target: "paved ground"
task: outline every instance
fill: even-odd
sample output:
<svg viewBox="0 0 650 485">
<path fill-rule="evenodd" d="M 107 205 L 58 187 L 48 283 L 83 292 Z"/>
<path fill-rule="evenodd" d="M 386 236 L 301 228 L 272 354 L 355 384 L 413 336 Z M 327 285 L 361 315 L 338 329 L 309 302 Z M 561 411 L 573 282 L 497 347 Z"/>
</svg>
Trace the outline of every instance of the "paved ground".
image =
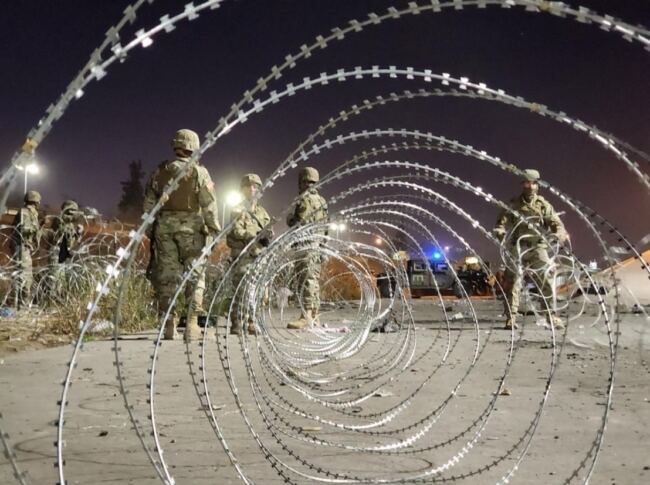
<svg viewBox="0 0 650 485">
<path fill-rule="evenodd" d="M 427 432 L 414 443 L 415 448 L 430 447 L 452 439 L 451 443 L 422 453 L 393 456 L 354 452 L 302 442 L 282 436 L 291 449 L 317 467 L 362 476 L 394 476 L 405 470 L 416 471 L 443 464 L 458 454 L 478 429 L 471 424 L 486 410 L 498 387 L 509 349 L 509 332 L 491 329 L 491 322 L 484 323 L 480 333 L 482 351 L 475 366 L 471 367 L 477 335 L 470 323 L 454 322 L 449 336 L 453 349 L 442 366 L 438 367 L 447 347 L 447 332 L 440 333 L 439 309 L 431 302 L 417 301 L 415 307 L 417 345 L 414 364 L 392 382 L 389 375 L 378 394 L 349 410 L 359 416 L 395 405 L 426 380 L 428 384 L 386 428 L 397 431 L 387 436 L 346 433 L 296 417 L 295 424 L 315 437 L 356 446 L 370 446 L 394 442 L 421 431 L 423 423 L 405 431 L 399 428 L 422 420 L 445 401 L 459 380 L 463 383 Z M 528 451 L 512 480 L 513 484 L 564 483 L 588 452 L 603 418 L 610 361 L 607 338 L 600 327 L 590 328 L 588 317 L 573 322 L 537 428 Z M 111 341 L 87 342 L 75 372 L 66 424 L 66 477 L 69 484 L 159 483 L 127 416 L 115 377 Z M 57 406 L 71 346 L 4 355 L 0 365 L 0 425 L 9 434 L 21 469 L 28 471 L 27 483 L 57 483 L 54 440 Z M 240 483 L 205 416 L 189 377 L 185 347 L 180 341 L 162 345 L 155 390 L 155 416 L 165 458 L 178 484 Z M 630 314 L 623 322 L 616 374 L 616 388 L 603 446 L 591 484 L 641 484 L 650 482 L 650 370 L 648 323 Z M 545 392 L 551 360 L 550 331 L 528 322 L 505 385 L 511 395 L 499 395 L 487 424 L 466 456 L 442 476 L 469 473 L 486 466 L 485 472 L 458 481 L 465 483 L 496 483 L 514 463 L 522 448 L 515 446 L 532 424 Z M 213 340 L 207 348 L 207 373 L 216 415 L 230 446 L 248 475 L 258 484 L 278 484 L 284 482 L 263 456 L 245 426 L 226 384 Z M 119 344 L 131 402 L 150 445 L 147 393 L 152 334 L 123 339 Z M 288 464 L 297 464 L 269 435 L 253 401 L 239 353 L 234 354 L 232 365 L 245 408 L 264 442 Z M 275 400 L 274 390 L 294 403 L 332 419 L 351 424 L 369 421 L 350 418 L 326 410 L 278 384 L 264 389 Z M 395 334 L 374 334 L 364 354 L 329 366 L 331 372 L 363 366 Z M 0 461 L 0 483 L 14 483 L 7 460 Z M 354 310 L 340 311 L 327 319 L 335 324 L 353 318 Z M 308 479 L 293 476 L 296 483 L 312 483 Z M 198 346 L 193 346 L 192 361 L 197 362 Z M 514 446 L 515 453 L 500 460 Z M 497 313 L 491 310 L 480 313 L 484 316 Z M 452 438 L 469 429 L 459 440 Z M 359 380 L 349 384 L 367 385 Z"/>
</svg>

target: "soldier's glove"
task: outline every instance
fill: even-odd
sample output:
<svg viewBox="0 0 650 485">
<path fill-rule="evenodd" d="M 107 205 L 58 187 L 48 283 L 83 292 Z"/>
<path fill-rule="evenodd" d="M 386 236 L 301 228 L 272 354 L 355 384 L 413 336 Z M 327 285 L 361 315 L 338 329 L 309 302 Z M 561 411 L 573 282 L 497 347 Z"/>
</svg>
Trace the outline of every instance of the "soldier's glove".
<svg viewBox="0 0 650 485">
<path fill-rule="evenodd" d="M 503 244 L 505 240 L 506 232 L 502 230 L 496 229 L 492 231 L 496 239 L 502 244 Z"/>
<path fill-rule="evenodd" d="M 264 229 L 261 233 L 259 239 L 258 239 L 260 244 L 264 247 L 268 247 L 271 243 L 272 237 L 272 233 L 270 229 Z"/>
</svg>

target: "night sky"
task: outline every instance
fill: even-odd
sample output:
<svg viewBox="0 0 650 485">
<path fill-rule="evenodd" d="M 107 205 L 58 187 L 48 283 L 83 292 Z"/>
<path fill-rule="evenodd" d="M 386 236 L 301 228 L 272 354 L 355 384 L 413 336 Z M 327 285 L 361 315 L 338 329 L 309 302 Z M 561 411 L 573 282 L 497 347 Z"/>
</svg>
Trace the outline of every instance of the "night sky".
<svg viewBox="0 0 650 485">
<path fill-rule="evenodd" d="M 384 12 L 389 5 L 406 6 L 406 1 L 313 0 L 227 0 L 219 10 L 205 12 L 195 22 L 182 21 L 174 32 L 156 37 L 152 46 L 134 51 L 124 64 L 112 66 L 104 80 L 87 86 L 85 97 L 72 105 L 36 153 L 45 169 L 29 182 L 54 207 L 69 196 L 108 215 L 114 214 L 130 160 L 141 159 L 147 173 L 170 155 L 169 139 L 177 128 L 191 128 L 202 134 L 213 128 L 234 102 L 275 64 L 280 64 L 288 53 L 354 18 L 365 19 L 368 12 Z M 275 89 L 308 76 L 356 66 L 410 66 L 469 78 L 560 110 L 611 133 L 650 154 L 650 52 L 598 28 L 546 15 L 491 8 L 481 11 L 474 9 L 410 16 L 366 30 L 313 55 L 275 85 Z M 430 131 L 483 149 L 523 168 L 536 167 L 547 180 L 612 220 L 635 242 L 650 231 L 650 194 L 614 157 L 574 130 L 521 110 L 493 102 L 434 98 L 381 107 L 342 126 L 335 134 L 361 129 L 406 128 Z M 56 99 L 102 41 L 106 30 L 117 22 L 129 1 L 28 0 L 3 3 L 0 19 L 0 106 L 0 153 L 6 163 L 51 102 Z M 253 171 L 267 177 L 296 145 L 330 117 L 365 98 L 411 89 L 428 88 L 424 83 L 379 81 L 348 82 L 304 92 L 265 111 L 228 135 L 203 157 L 220 195 L 237 186 L 240 175 Z M 462 156 L 411 150 L 391 157 L 422 161 L 451 172 L 506 200 L 519 193 L 519 180 L 494 168 Z M 568 2 L 650 27 L 649 0 L 595 1 Z M 160 0 L 142 8 L 138 21 L 125 32 L 153 26 L 163 14 L 180 12 L 186 2 Z M 318 158 L 314 162 L 323 172 L 380 141 L 356 143 Z M 494 208 L 451 189 L 445 190 L 490 228 L 496 216 Z M 296 190 L 294 176 L 268 193 L 263 202 L 272 213 L 284 208 Z M 578 252 L 590 257 L 592 244 L 574 217 L 565 218 Z M 343 188 L 347 183 L 325 191 L 327 196 Z M 458 227 L 469 238 L 473 233 Z"/>
</svg>

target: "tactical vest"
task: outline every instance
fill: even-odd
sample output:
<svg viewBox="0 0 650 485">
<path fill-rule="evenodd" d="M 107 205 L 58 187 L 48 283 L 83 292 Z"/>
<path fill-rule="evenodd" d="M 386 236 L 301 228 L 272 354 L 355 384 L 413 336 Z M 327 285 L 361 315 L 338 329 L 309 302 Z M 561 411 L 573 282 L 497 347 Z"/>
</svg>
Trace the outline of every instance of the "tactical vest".
<svg viewBox="0 0 650 485">
<path fill-rule="evenodd" d="M 516 227 L 513 232 L 513 243 L 518 240 L 520 245 L 527 246 L 536 246 L 544 244 L 543 238 L 533 229 L 529 228 L 526 222 L 538 228 L 539 231 L 543 233 L 546 228 L 543 214 L 544 208 L 543 201 L 538 199 L 528 203 L 518 199 L 515 204 L 515 208 L 522 216 L 525 221 L 521 221 L 513 216 Z"/>
<path fill-rule="evenodd" d="M 196 167 L 192 166 L 187 173 L 178 183 L 178 188 L 171 193 L 162 207 L 161 211 L 175 211 L 198 212 L 200 208 L 198 193 L 198 179 Z M 165 163 L 159 170 L 155 178 L 155 182 L 158 188 L 162 193 L 169 181 L 173 180 L 178 173 L 178 169 L 175 165 L 173 160 Z"/>
</svg>

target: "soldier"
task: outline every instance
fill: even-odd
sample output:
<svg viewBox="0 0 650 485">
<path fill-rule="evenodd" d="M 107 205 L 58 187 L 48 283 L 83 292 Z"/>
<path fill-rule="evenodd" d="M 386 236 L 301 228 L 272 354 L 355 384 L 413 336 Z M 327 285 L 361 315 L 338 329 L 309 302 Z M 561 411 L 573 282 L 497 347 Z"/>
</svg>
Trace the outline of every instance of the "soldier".
<svg viewBox="0 0 650 485">
<path fill-rule="evenodd" d="M 232 216 L 234 223 L 227 235 L 226 242 L 231 251 L 231 258 L 233 262 L 239 257 L 235 267 L 231 270 L 234 291 L 237 291 L 239 285 L 256 257 L 268 246 L 273 235 L 270 226 L 271 218 L 265 209 L 257 203 L 256 196 L 263 183 L 257 174 L 252 173 L 244 176 L 241 180 L 240 187 L 245 200 L 233 210 Z M 239 293 L 235 295 L 231 317 L 231 323 L 230 334 L 239 334 L 242 330 L 242 316 L 247 322 L 247 330 L 249 334 L 256 334 L 255 328 L 251 316 L 244 303 L 244 296 L 240 287 Z M 258 240 L 242 254 L 245 247 L 260 234 Z"/>
<path fill-rule="evenodd" d="M 72 256 L 72 249 L 77 246 L 83 231 L 83 227 L 77 223 L 80 213 L 78 204 L 73 200 L 67 200 L 62 204 L 60 215 L 52 222 L 50 245 L 49 262 L 51 267 L 55 269 L 59 265 L 69 260 Z"/>
<path fill-rule="evenodd" d="M 317 239 L 299 244 L 300 257 L 295 266 L 294 272 L 298 291 L 296 297 L 302 297 L 301 316 L 298 320 L 293 321 L 288 324 L 287 329 L 301 329 L 307 326 L 310 320 L 315 325 L 319 325 L 320 290 L 321 254 L 319 250 L 320 243 Z M 328 219 L 328 209 L 326 201 L 313 186 L 319 179 L 319 172 L 314 167 L 306 167 L 299 172 L 299 191 L 300 195 L 293 210 L 287 217 L 287 225 L 291 227 L 313 223 L 326 223 Z M 327 234 L 327 224 L 325 224 L 324 234 Z"/>
<path fill-rule="evenodd" d="M 157 297 L 160 314 L 164 314 L 171 303 L 183 273 L 189 269 L 213 236 L 220 231 L 214 185 L 206 168 L 197 162 L 188 167 L 191 156 L 200 146 L 199 137 L 195 132 L 187 129 L 182 129 L 177 131 L 172 140 L 172 145 L 175 155 L 174 159 L 162 162 L 152 175 L 145 189 L 144 211 L 149 213 L 162 196 L 163 204 L 156 217 L 150 237 L 152 247 L 149 274 Z M 185 336 L 186 342 L 197 338 L 201 335 L 198 323 L 198 315 L 203 312 L 203 297 L 205 286 L 205 270 L 197 269 L 191 279 L 185 285 L 185 302 L 188 308 Z M 164 334 L 165 340 L 174 340 L 176 333 L 177 313 L 173 311 L 166 323 Z M 178 182 L 178 187 L 167 196 L 163 196 L 164 189 L 182 170 L 186 173 Z"/>
<path fill-rule="evenodd" d="M 506 298 L 504 302 L 504 312 L 508 317 L 504 329 L 518 328 L 516 321 L 524 267 L 531 271 L 534 281 L 539 287 L 546 302 L 552 307 L 552 279 L 549 274 L 552 270 L 548 250 L 548 244 L 541 235 L 547 231 L 555 235 L 562 245 L 570 239 L 562 222 L 551 204 L 538 194 L 540 173 L 536 170 L 528 169 L 524 171 L 523 190 L 521 195 L 511 201 L 511 209 L 521 214 L 521 218 L 504 210 L 499 216 L 493 232 L 503 243 L 508 236 L 509 251 L 514 261 L 519 267 L 514 271 L 507 266 L 504 277 L 506 284 Z M 551 310 L 546 312 L 547 321 L 559 329 L 565 328 L 562 322 Z M 528 224 L 534 225 L 538 232 L 528 226 Z"/>
<path fill-rule="evenodd" d="M 41 195 L 35 191 L 29 191 L 25 194 L 24 201 L 24 207 L 19 210 L 13 222 L 12 247 L 14 258 L 17 260 L 19 268 L 19 274 L 16 279 L 15 294 L 15 298 L 14 302 L 18 308 L 29 307 L 31 303 L 31 287 L 33 282 L 32 255 L 38 249 L 41 233 L 38 217 L 38 210 L 41 200 Z"/>
</svg>

